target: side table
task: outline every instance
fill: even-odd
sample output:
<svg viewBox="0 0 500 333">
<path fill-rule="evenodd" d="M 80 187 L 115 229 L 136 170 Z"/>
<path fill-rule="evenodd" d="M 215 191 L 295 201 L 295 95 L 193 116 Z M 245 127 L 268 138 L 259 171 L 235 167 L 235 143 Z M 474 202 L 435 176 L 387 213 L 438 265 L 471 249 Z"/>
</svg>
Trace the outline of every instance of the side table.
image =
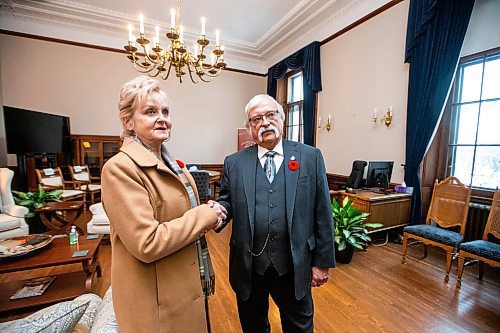
<svg viewBox="0 0 500 333">
<path fill-rule="evenodd" d="M 83 211 L 84 202 L 80 201 L 68 201 L 66 202 L 48 202 L 42 207 L 34 211 L 40 214 L 41 221 L 49 228 L 50 233 L 60 233 L 69 234 L 72 225 L 81 215 Z M 80 235 L 84 234 L 83 230 L 79 227 L 75 225 Z"/>
</svg>

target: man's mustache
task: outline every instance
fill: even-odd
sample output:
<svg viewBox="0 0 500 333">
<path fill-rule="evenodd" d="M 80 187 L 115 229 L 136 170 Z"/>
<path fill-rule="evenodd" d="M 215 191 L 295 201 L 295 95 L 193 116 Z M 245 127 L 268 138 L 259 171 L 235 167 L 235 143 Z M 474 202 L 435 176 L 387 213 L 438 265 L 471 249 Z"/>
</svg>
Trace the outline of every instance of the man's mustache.
<svg viewBox="0 0 500 333">
<path fill-rule="evenodd" d="M 273 124 L 269 124 L 269 126 L 265 127 L 261 127 L 258 132 L 258 138 L 261 143 L 263 139 L 262 137 L 263 133 L 267 131 L 271 131 L 272 130 L 275 134 L 275 135 L 277 139 L 280 135 L 279 130 Z"/>
</svg>

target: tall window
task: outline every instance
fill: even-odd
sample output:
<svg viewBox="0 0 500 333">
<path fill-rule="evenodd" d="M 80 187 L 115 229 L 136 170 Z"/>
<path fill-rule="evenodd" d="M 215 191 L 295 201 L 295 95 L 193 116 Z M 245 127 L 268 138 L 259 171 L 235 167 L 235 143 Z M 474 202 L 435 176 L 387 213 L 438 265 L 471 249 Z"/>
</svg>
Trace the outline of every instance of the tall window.
<svg viewBox="0 0 500 333">
<path fill-rule="evenodd" d="M 461 180 L 464 184 L 483 189 L 494 189 L 500 185 L 500 53 L 497 49 L 495 53 L 484 54 L 474 59 L 465 61 L 459 65 L 457 80 L 455 84 L 455 93 L 452 105 L 452 112 L 451 133 L 448 156 L 450 169 L 449 173 Z"/>
<path fill-rule="evenodd" d="M 292 141 L 303 142 L 303 84 L 302 86 L 303 78 L 302 72 L 298 72 L 290 75 L 287 80 L 287 95 L 285 113 L 287 113 L 286 117 L 285 130 L 287 134 L 287 138 Z"/>
</svg>

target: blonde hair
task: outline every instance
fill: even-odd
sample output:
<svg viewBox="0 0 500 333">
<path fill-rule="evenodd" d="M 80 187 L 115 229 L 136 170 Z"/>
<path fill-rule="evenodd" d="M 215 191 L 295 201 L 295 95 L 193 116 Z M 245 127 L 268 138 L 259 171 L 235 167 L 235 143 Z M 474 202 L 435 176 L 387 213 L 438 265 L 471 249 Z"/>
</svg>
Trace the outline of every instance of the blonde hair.
<svg viewBox="0 0 500 333">
<path fill-rule="evenodd" d="M 249 123 L 248 116 L 250 111 L 256 107 L 264 103 L 269 100 L 270 100 L 276 104 L 276 109 L 283 122 L 285 121 L 285 112 L 284 114 L 283 108 L 273 97 L 267 94 L 260 94 L 255 96 L 248 102 L 248 103 L 245 108 L 245 116 L 246 114 L 244 125 L 248 130 L 249 128 Z"/>
<path fill-rule="evenodd" d="M 135 134 L 126 128 L 127 123 L 133 115 L 135 111 L 144 103 L 148 96 L 154 93 L 161 93 L 165 95 L 169 109 L 170 109 L 170 101 L 167 95 L 162 91 L 158 81 L 147 76 L 140 76 L 125 83 L 122 87 L 120 93 L 118 105 L 119 113 L 119 117 L 122 124 L 123 131 L 126 135 L 131 136 Z"/>
</svg>

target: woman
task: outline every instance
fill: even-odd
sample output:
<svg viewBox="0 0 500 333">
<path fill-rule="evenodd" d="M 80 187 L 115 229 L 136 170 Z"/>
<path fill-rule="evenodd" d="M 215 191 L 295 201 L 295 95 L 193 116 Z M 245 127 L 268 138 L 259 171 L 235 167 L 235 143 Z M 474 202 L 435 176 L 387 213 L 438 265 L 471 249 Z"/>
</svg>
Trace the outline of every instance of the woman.
<svg viewBox="0 0 500 333">
<path fill-rule="evenodd" d="M 199 205 L 194 181 L 183 165 L 179 165 L 171 156 L 163 143 L 170 138 L 172 123 L 170 116 L 170 103 L 165 93 L 161 91 L 158 81 L 142 76 L 124 84 L 120 93 L 119 112 L 125 138 L 119 153 L 105 164 L 102 175 L 102 194 L 103 204 L 111 225 L 112 265 L 111 283 L 114 307 L 120 332 L 206 332 L 209 328 L 206 318 L 205 297 L 213 291 L 213 271 L 203 235 L 225 217 L 220 205 L 214 203 Z"/>
</svg>

